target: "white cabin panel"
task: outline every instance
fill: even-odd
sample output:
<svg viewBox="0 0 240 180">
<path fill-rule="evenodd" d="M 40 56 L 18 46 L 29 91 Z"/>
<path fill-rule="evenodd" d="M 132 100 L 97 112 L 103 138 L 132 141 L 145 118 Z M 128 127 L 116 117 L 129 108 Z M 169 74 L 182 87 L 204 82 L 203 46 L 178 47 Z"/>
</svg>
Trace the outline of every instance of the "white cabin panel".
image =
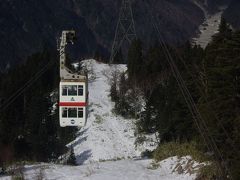
<svg viewBox="0 0 240 180">
<path fill-rule="evenodd" d="M 86 103 L 86 83 L 82 82 L 60 82 L 60 88 L 59 86 L 60 91 L 60 95 L 59 93 L 60 98 L 60 102 L 81 102 Z"/>
<path fill-rule="evenodd" d="M 81 127 L 85 126 L 86 122 L 86 118 L 87 114 L 86 111 L 86 107 L 65 107 L 63 106 L 59 108 L 60 124 L 61 127 L 72 126 L 76 126 Z M 71 110 L 75 111 L 76 109 L 76 114 L 71 112 Z"/>
</svg>

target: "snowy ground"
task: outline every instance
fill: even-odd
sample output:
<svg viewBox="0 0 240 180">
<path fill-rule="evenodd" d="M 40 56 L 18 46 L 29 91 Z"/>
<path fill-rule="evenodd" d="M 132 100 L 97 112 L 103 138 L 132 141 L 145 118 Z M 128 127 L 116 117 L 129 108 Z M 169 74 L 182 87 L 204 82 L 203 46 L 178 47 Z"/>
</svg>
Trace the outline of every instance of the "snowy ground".
<svg viewBox="0 0 240 180">
<path fill-rule="evenodd" d="M 79 166 L 67 166 L 51 164 L 42 164 L 25 166 L 24 175 L 25 180 L 37 180 L 41 179 L 54 180 L 160 180 L 194 180 L 196 175 L 192 174 L 198 168 L 199 164 L 193 161 L 192 161 L 190 157 L 186 157 L 179 159 L 177 157 L 173 157 L 165 160 L 159 163 L 156 167 L 151 165 L 152 161 L 150 160 L 131 160 L 133 159 L 116 161 L 98 162 L 94 162 Z M 5 177 L 4 180 L 11 180 L 11 177 Z M 189 170 L 189 166 L 194 167 L 192 170 Z"/>
<path fill-rule="evenodd" d="M 199 166 L 196 162 L 192 161 L 190 157 L 184 157 L 180 159 L 173 157 L 165 160 L 154 166 L 152 166 L 152 160 L 143 160 L 139 157 L 141 152 L 147 149 L 153 149 L 157 146 L 149 139 L 149 143 L 136 147 L 134 143 L 136 139 L 134 135 L 135 129 L 134 120 L 130 119 L 125 119 L 112 113 L 113 104 L 110 99 L 109 95 L 110 85 L 109 85 L 111 74 L 116 70 L 120 72 L 126 71 L 126 66 L 122 65 L 111 66 L 99 63 L 93 60 L 89 60 L 84 63 L 90 71 L 89 74 L 89 113 L 87 125 L 79 131 L 79 135 L 70 145 L 74 146 L 74 150 L 79 166 L 67 166 L 52 164 L 41 164 L 25 166 L 23 171 L 26 179 L 48 179 L 55 180 L 55 179 L 64 180 L 131 180 L 135 179 L 140 180 L 153 180 L 157 179 L 166 180 L 191 180 L 195 178 L 195 171 L 194 167 Z"/>
<path fill-rule="evenodd" d="M 151 165 L 151 160 L 126 160 L 103 162 L 99 163 L 99 162 L 90 163 L 85 165 L 75 167 L 67 166 L 45 166 L 46 170 L 41 174 L 45 177 L 49 177 L 49 179 L 53 179 L 66 180 L 68 179 L 75 180 L 83 179 L 88 180 L 135 180 L 133 179 L 142 180 L 189 180 L 194 178 L 196 176 L 192 175 L 183 173 L 184 174 L 178 174 L 176 165 L 178 161 L 182 163 L 185 162 L 185 168 L 189 159 L 188 157 L 184 158 L 181 160 L 179 160 L 175 157 L 173 157 L 161 162 L 159 165 L 159 168 L 153 169 Z M 32 165 L 26 168 L 30 169 L 26 175 L 26 179 L 34 179 L 39 176 L 40 172 L 38 167 L 37 171 Z M 194 165 L 197 166 L 197 164 Z"/>
<path fill-rule="evenodd" d="M 140 153 L 146 149 L 144 146 L 136 148 L 135 147 L 134 143 L 136 139 L 134 135 L 135 130 L 134 119 L 125 119 L 112 113 L 112 110 L 114 105 L 109 96 L 110 92 L 110 86 L 111 76 L 115 71 L 122 72 L 126 71 L 126 65 L 114 65 L 110 66 L 105 64 L 96 63 L 98 62 L 90 60 L 85 62 L 85 64 L 90 71 L 89 77 L 90 81 L 89 86 L 89 113 L 88 121 L 86 127 L 81 129 L 79 137 L 73 142 L 75 153 L 77 156 L 77 160 L 79 164 L 87 163 L 91 161 L 111 160 L 114 159 L 131 158 L 140 156 Z M 152 149 L 157 146 L 149 146 L 148 149 Z"/>
<path fill-rule="evenodd" d="M 195 38 L 192 39 L 192 42 L 196 44 L 202 46 L 200 47 L 205 48 L 209 42 L 210 42 L 213 35 L 217 33 L 218 33 L 218 28 L 221 21 L 221 18 L 222 14 L 226 8 L 227 7 L 224 7 L 220 8 L 219 12 L 216 13 L 212 15 L 207 14 L 207 12 L 203 9 L 205 16 L 205 20 L 201 26 L 200 24 L 199 31 L 200 31 Z M 204 8 L 202 7 L 201 7 L 199 8 Z"/>
</svg>

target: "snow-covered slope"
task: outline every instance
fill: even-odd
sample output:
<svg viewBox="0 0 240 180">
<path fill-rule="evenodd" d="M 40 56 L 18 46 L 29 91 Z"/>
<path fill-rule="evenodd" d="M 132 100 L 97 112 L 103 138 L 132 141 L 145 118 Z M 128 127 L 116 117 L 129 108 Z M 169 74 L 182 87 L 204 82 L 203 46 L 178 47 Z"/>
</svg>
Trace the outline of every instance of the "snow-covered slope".
<svg viewBox="0 0 240 180">
<path fill-rule="evenodd" d="M 58 180 L 160 180 L 193 180 L 196 175 L 194 175 L 196 169 L 198 169 L 200 165 L 196 162 L 192 161 L 190 157 L 186 157 L 179 159 L 177 157 L 173 157 L 165 160 L 161 162 L 154 168 L 151 164 L 151 160 L 122 160 L 118 161 L 98 162 L 94 162 L 87 164 L 79 166 L 70 166 L 54 165 L 44 164 L 38 165 L 26 166 L 25 175 L 25 179 L 29 180 L 38 179 L 43 176 L 45 179 Z M 194 167 L 191 169 L 188 167 L 190 166 Z"/>
<path fill-rule="evenodd" d="M 136 180 L 175 180 L 179 179 L 184 180 L 190 180 L 194 179 L 196 175 L 195 168 L 198 168 L 199 164 L 193 161 L 188 157 L 179 158 L 175 157 L 169 158 L 152 167 L 152 160 L 144 159 L 139 158 L 141 152 L 147 149 L 152 149 L 156 147 L 152 142 L 141 146 L 135 147 L 135 143 L 136 137 L 134 136 L 135 128 L 135 121 L 132 119 L 125 119 L 112 113 L 112 110 L 114 105 L 109 96 L 110 90 L 110 85 L 111 74 L 116 71 L 122 72 L 127 70 L 125 65 L 114 65 L 110 66 L 105 64 L 99 63 L 94 60 L 88 60 L 84 62 L 89 71 L 89 115 L 86 127 L 79 130 L 78 137 L 67 146 L 73 146 L 79 166 L 68 166 L 52 164 L 41 164 L 25 166 L 23 172 L 25 178 L 30 180 L 39 178 L 55 180 L 55 179 L 64 180 Z"/>
<path fill-rule="evenodd" d="M 221 7 L 218 12 L 212 15 L 207 14 L 206 10 L 202 7 L 199 5 L 202 9 L 204 12 L 205 16 L 205 20 L 199 28 L 199 33 L 197 33 L 197 36 L 192 39 L 193 43 L 194 43 L 201 46 L 204 49 L 211 40 L 212 36 L 218 32 L 218 28 L 221 21 L 221 17 L 223 13 L 226 8 L 227 7 Z"/>
<path fill-rule="evenodd" d="M 89 60 L 84 63 L 86 67 L 90 70 L 89 79 L 90 77 L 89 90 L 89 114 L 88 121 L 86 126 L 80 130 L 79 136 L 73 143 L 76 156 L 79 164 L 87 163 L 91 161 L 107 160 L 111 159 L 122 158 L 128 158 L 138 156 L 140 155 L 140 151 L 136 150 L 134 144 L 135 140 L 134 133 L 134 125 L 133 120 L 128 120 L 116 115 L 112 113 L 113 104 L 111 101 L 109 96 L 110 92 L 110 78 L 112 73 L 116 70 L 120 72 L 126 71 L 126 65 L 119 65 L 110 67 L 109 65 L 98 63 L 93 60 Z"/>
<path fill-rule="evenodd" d="M 131 158 L 139 156 L 141 152 L 147 148 L 152 150 L 155 146 L 152 144 L 145 148 L 144 146 L 138 146 L 136 149 L 134 144 L 136 139 L 134 135 L 135 129 L 135 121 L 132 119 L 125 119 L 121 116 L 117 116 L 112 112 L 114 105 L 109 96 L 110 92 L 110 84 L 111 78 L 113 73 L 120 73 L 126 71 L 126 65 L 114 65 L 110 66 L 105 64 L 99 63 L 93 60 L 89 60 L 84 62 L 84 64 L 89 71 L 89 80 L 90 78 L 89 87 L 89 114 L 88 121 L 86 127 L 82 128 L 79 133 L 79 137 L 73 142 L 68 145 L 73 145 L 77 159 L 78 163 L 81 164 L 93 161 L 109 160 L 114 159 Z"/>
</svg>

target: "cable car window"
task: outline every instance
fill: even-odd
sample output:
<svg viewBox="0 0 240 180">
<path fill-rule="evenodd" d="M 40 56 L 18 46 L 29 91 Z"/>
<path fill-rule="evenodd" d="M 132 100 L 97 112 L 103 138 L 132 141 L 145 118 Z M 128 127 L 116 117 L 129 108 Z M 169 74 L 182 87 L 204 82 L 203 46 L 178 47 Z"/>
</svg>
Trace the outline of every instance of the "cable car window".
<svg viewBox="0 0 240 180">
<path fill-rule="evenodd" d="M 69 86 L 68 87 L 68 96 L 77 96 L 77 85 L 71 85 Z"/>
<path fill-rule="evenodd" d="M 77 118 L 77 108 L 69 108 L 68 111 L 68 118 Z"/>
<path fill-rule="evenodd" d="M 67 96 L 68 87 L 66 86 L 62 86 L 62 94 L 63 96 Z"/>
<path fill-rule="evenodd" d="M 84 86 L 80 85 L 78 87 L 78 96 L 83 96 L 83 87 Z"/>
<path fill-rule="evenodd" d="M 63 118 L 67 118 L 68 109 L 66 108 L 62 108 L 62 116 Z"/>
<path fill-rule="evenodd" d="M 83 108 L 78 108 L 78 118 L 83 118 Z"/>
</svg>

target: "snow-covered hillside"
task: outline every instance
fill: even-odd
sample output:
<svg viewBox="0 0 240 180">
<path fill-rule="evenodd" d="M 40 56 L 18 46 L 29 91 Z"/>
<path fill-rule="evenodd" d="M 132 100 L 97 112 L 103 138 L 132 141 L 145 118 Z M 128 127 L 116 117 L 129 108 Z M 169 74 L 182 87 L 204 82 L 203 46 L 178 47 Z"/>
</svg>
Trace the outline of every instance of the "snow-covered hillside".
<svg viewBox="0 0 240 180">
<path fill-rule="evenodd" d="M 156 147 L 153 143 L 145 146 L 138 146 L 136 149 L 134 144 L 136 139 L 134 135 L 135 129 L 135 121 L 132 119 L 125 119 L 121 116 L 117 116 L 112 112 L 114 105 L 109 96 L 110 92 L 110 84 L 111 78 L 113 73 L 117 72 L 118 73 L 126 71 L 126 65 L 114 65 L 110 66 L 105 64 L 98 63 L 93 60 L 89 60 L 84 63 L 86 67 L 89 71 L 89 80 L 90 78 L 89 87 L 89 114 L 88 121 L 86 127 L 82 128 L 79 133 L 79 137 L 75 141 L 71 143 L 74 147 L 75 153 L 77 156 L 77 160 L 79 164 L 87 163 L 91 161 L 96 161 L 129 158 L 138 157 L 146 148 L 151 150 Z"/>
<path fill-rule="evenodd" d="M 102 63 L 99 63 L 94 60 L 88 60 L 84 62 L 89 71 L 89 115 L 86 127 L 79 130 L 78 137 L 67 146 L 73 146 L 74 150 L 79 166 L 68 166 L 52 164 L 41 164 L 25 166 L 23 171 L 26 179 L 37 179 L 42 176 L 45 179 L 78 180 L 131 180 L 135 179 L 140 180 L 155 180 L 159 179 L 164 180 L 178 180 L 176 179 L 187 180 L 195 179 L 196 173 L 194 168 L 198 168 L 199 164 L 193 161 L 188 157 L 179 158 L 175 157 L 169 158 L 159 163 L 152 166 L 152 160 L 140 158 L 140 153 L 147 149 L 153 149 L 157 146 L 148 139 L 149 143 L 141 146 L 135 147 L 135 143 L 136 137 L 134 136 L 135 128 L 135 121 L 132 119 L 125 119 L 119 116 L 115 115 L 112 111 L 114 105 L 109 96 L 110 90 L 110 85 L 111 74 L 115 71 L 121 72 L 126 71 L 126 65 L 114 65 L 110 66 Z"/>
<path fill-rule="evenodd" d="M 198 4 L 199 7 L 203 10 L 205 15 L 205 19 L 201 26 L 200 24 L 199 31 L 196 36 L 192 39 L 193 43 L 199 45 L 204 49 L 211 40 L 212 36 L 218 32 L 218 28 L 221 21 L 221 17 L 223 13 L 226 8 L 227 7 L 221 7 L 218 12 L 212 15 L 209 15 L 205 9 L 204 8 L 204 7 Z"/>
<path fill-rule="evenodd" d="M 73 142 L 75 153 L 77 156 L 77 160 L 79 164 L 87 163 L 91 161 L 98 161 L 104 160 L 135 157 L 140 155 L 140 151 L 136 150 L 134 144 L 135 140 L 134 133 L 134 127 L 133 120 L 128 120 L 121 117 L 117 116 L 112 113 L 113 104 L 110 99 L 109 95 L 110 81 L 111 74 L 116 70 L 120 72 L 125 71 L 126 67 L 123 65 L 119 65 L 116 67 L 113 66 L 111 67 L 105 64 L 100 64 L 93 60 L 85 61 L 85 66 L 90 69 L 89 80 L 90 78 L 89 89 L 89 115 L 88 119 L 87 126 L 81 129 L 78 138 Z"/>
</svg>

